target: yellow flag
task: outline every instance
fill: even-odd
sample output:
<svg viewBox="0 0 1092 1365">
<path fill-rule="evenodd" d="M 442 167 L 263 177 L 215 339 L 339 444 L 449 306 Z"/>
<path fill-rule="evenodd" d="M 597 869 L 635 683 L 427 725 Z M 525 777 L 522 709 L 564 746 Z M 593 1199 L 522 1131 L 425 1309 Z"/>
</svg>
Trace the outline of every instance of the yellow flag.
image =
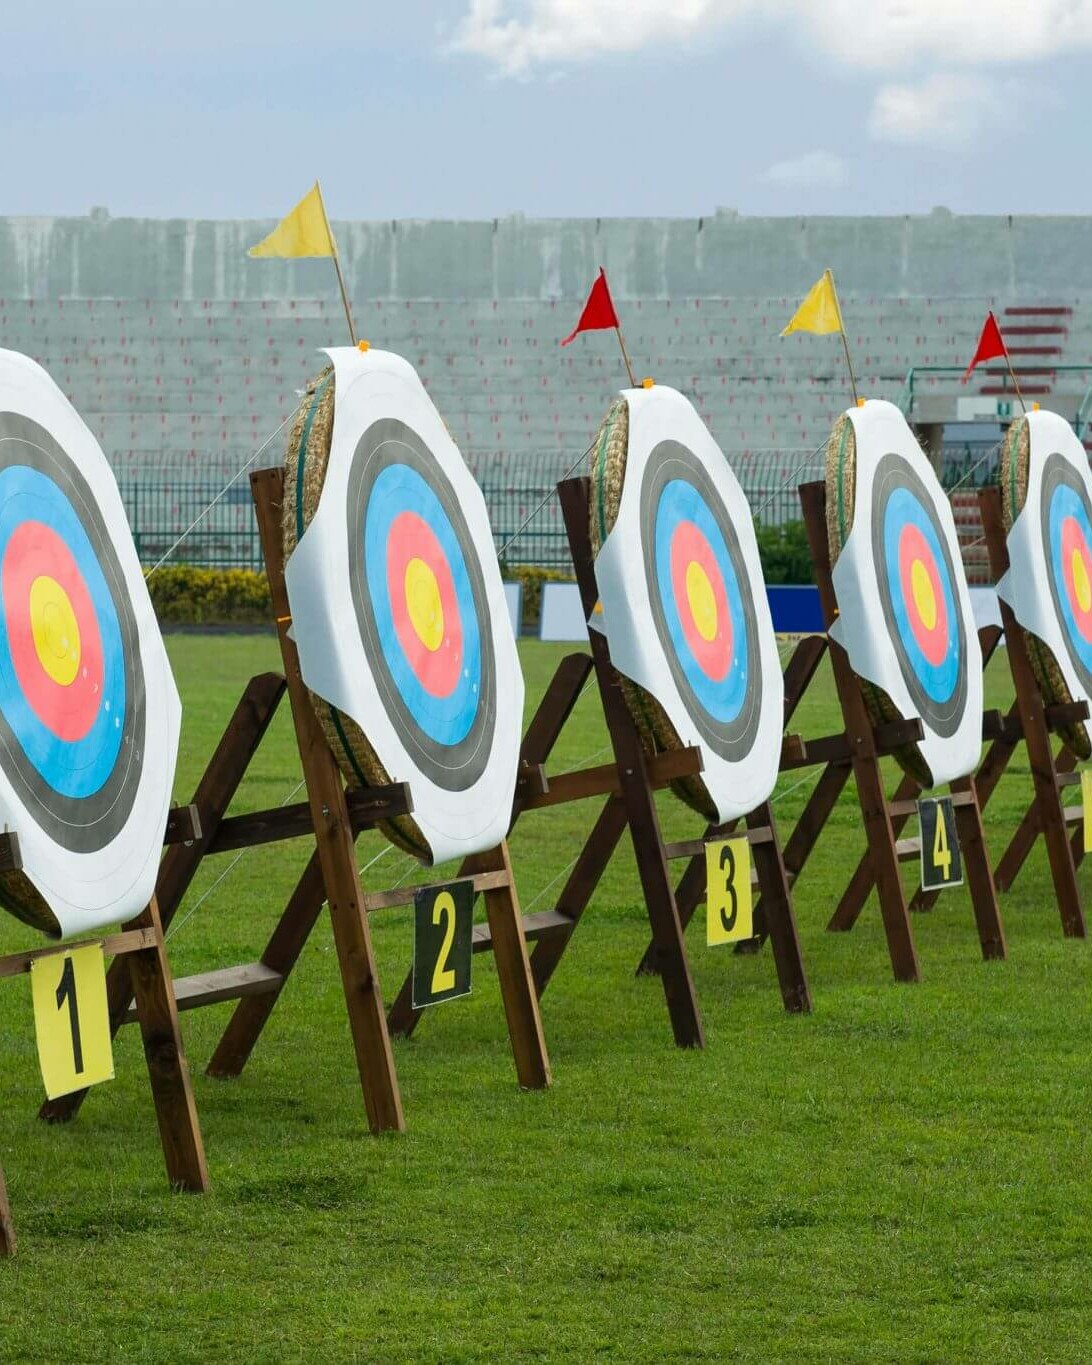
<svg viewBox="0 0 1092 1365">
<path fill-rule="evenodd" d="M 267 237 L 248 251 L 250 257 L 332 257 L 337 255 L 336 245 L 329 227 L 318 181 Z"/>
<path fill-rule="evenodd" d="M 805 331 L 818 334 L 838 333 L 843 331 L 840 308 L 831 271 L 828 269 L 811 289 L 780 336 L 786 336 L 795 331 Z"/>
</svg>

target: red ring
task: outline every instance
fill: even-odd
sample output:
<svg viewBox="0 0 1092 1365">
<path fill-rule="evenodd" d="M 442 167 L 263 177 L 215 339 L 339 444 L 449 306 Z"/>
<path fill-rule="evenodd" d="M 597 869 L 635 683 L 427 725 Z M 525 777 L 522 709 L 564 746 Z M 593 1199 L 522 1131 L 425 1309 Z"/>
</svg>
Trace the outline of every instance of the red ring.
<svg viewBox="0 0 1092 1365">
<path fill-rule="evenodd" d="M 945 599 L 934 554 L 920 529 L 911 523 L 904 526 L 899 535 L 899 571 L 903 601 L 906 606 L 907 618 L 916 641 L 927 661 L 934 666 L 939 666 L 947 655 L 949 643 L 949 628 Z M 926 626 L 917 610 L 912 587 L 912 567 L 915 560 L 920 561 L 928 574 L 936 605 L 936 621 L 931 629 Z"/>
<path fill-rule="evenodd" d="M 442 699 L 452 694 L 459 682 L 463 663 L 463 641 L 461 621 L 451 569 L 438 539 L 426 521 L 414 512 L 403 512 L 394 518 L 389 529 L 387 548 L 387 573 L 392 615 L 399 643 L 417 680 L 430 695 Z M 443 617 L 443 637 L 440 647 L 434 651 L 428 649 L 417 633 L 410 617 L 405 592 L 405 575 L 407 566 L 412 558 L 422 559 L 436 577 Z"/>
<path fill-rule="evenodd" d="M 1092 604 L 1086 611 L 1080 607 L 1073 580 L 1072 565 L 1074 552 L 1081 557 L 1091 584 L 1092 580 L 1092 553 L 1077 521 L 1073 516 L 1066 516 L 1062 522 L 1061 539 L 1062 568 L 1069 605 L 1078 631 L 1085 640 L 1092 642 Z"/>
<path fill-rule="evenodd" d="M 49 527 L 38 521 L 25 521 L 11 535 L 0 566 L 3 611 L 11 655 L 20 689 L 35 715 L 58 738 L 69 743 L 81 740 L 92 729 L 101 705 L 104 673 L 101 636 L 92 599 L 74 558 L 63 540 Z M 76 678 L 68 685 L 59 684 L 44 670 L 35 645 L 29 611 L 30 590 L 35 580 L 45 575 L 54 579 L 68 596 L 80 634 L 80 660 Z"/>
<path fill-rule="evenodd" d="M 711 680 L 719 682 L 727 675 L 733 659 L 734 641 L 732 622 L 722 573 L 707 539 L 693 521 L 681 519 L 672 532 L 670 548 L 670 572 L 676 608 L 687 644 L 700 668 Z M 716 635 L 708 641 L 697 628 L 686 589 L 686 573 L 693 562 L 703 570 L 713 590 L 716 610 Z"/>
</svg>

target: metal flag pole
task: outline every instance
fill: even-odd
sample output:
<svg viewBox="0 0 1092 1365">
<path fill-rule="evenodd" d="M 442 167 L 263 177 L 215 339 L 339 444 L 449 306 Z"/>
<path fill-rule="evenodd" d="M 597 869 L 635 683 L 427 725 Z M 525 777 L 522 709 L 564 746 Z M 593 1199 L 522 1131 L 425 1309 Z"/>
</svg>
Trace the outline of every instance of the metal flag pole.
<svg viewBox="0 0 1092 1365">
<path fill-rule="evenodd" d="M 352 346 L 356 346 L 359 340 L 352 314 L 348 295 L 339 259 L 337 247 L 329 221 L 320 185 L 316 179 L 316 187 L 331 251 L 331 257 L 335 268 L 342 301 L 350 333 Z"/>
</svg>

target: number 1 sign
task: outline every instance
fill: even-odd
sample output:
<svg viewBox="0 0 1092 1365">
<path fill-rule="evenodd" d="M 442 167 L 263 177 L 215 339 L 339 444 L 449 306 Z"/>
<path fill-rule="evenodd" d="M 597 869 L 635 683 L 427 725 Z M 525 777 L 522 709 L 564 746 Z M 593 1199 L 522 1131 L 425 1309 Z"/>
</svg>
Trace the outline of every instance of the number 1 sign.
<svg viewBox="0 0 1092 1365">
<path fill-rule="evenodd" d="M 39 1060 L 47 1096 L 52 1099 L 114 1078 L 103 950 L 100 944 L 92 944 L 60 953 L 44 955 L 33 960 L 30 967 L 32 995 Z"/>
</svg>

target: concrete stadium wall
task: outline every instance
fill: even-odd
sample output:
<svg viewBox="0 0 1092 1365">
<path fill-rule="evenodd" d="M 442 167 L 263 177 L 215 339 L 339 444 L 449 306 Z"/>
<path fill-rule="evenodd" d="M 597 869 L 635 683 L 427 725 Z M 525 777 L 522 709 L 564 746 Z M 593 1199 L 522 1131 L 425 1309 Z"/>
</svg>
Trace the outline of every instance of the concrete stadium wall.
<svg viewBox="0 0 1092 1365">
<path fill-rule="evenodd" d="M 530 220 L 519 215 L 487 222 L 399 221 L 333 224 L 354 299 L 576 299 L 600 264 L 606 266 L 617 298 L 650 299 L 778 296 L 808 286 L 827 265 L 833 268 L 846 294 L 1028 298 L 1085 290 L 1092 286 L 1092 217 L 962 217 L 938 209 L 928 216 L 888 218 L 752 218 L 721 210 L 701 219 Z M 0 298 L 282 299 L 323 296 L 329 289 L 329 265 L 323 262 L 251 261 L 244 251 L 273 226 L 272 222 L 112 219 L 104 209 L 86 218 L 0 218 Z"/>
</svg>

